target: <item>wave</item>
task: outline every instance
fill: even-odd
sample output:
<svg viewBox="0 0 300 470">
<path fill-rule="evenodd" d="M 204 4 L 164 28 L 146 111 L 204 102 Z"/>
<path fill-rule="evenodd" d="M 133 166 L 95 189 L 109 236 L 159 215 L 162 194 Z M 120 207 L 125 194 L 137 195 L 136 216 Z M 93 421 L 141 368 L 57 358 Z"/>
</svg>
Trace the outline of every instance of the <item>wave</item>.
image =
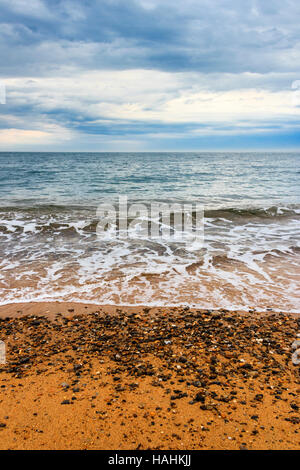
<svg viewBox="0 0 300 470">
<path fill-rule="evenodd" d="M 266 207 L 257 206 L 236 207 L 224 206 L 208 207 L 196 201 L 160 201 L 130 200 L 128 208 L 132 204 L 143 204 L 147 208 L 150 214 L 150 207 L 151 203 L 157 203 L 168 204 L 173 214 L 172 206 L 174 203 L 178 204 L 185 210 L 183 205 L 189 205 L 194 204 L 192 211 L 193 213 L 196 203 L 199 207 L 203 207 L 204 213 L 206 218 L 223 218 L 229 220 L 239 218 L 279 218 L 300 216 L 300 204 L 274 205 Z M 95 216 L 97 209 L 97 204 L 85 205 L 61 205 L 49 204 L 27 205 L 22 205 L 0 206 L 0 217 L 6 214 L 15 214 L 19 216 L 23 215 L 24 217 L 33 216 L 39 216 L 46 215 L 56 217 L 67 215 L 71 216 L 88 215 L 92 217 Z M 99 204 L 105 202 L 113 203 L 111 200 L 109 201 L 99 201 Z M 118 206 L 115 204 L 116 212 L 118 212 Z"/>
<path fill-rule="evenodd" d="M 69 214 L 73 212 L 95 212 L 97 207 L 96 205 L 75 205 L 43 204 L 37 204 L 29 205 L 25 203 L 24 204 L 4 206 L 0 206 L 0 214 L 10 213 L 39 215 L 42 214 L 54 215 L 55 214 Z"/>
<path fill-rule="evenodd" d="M 300 215 L 300 205 L 295 205 L 291 206 L 273 206 L 265 208 L 263 207 L 232 208 L 222 208 L 209 210 L 205 211 L 205 216 L 208 218 L 221 218 L 229 220 L 240 219 L 246 218 L 247 219 L 255 218 L 264 219 L 264 218 L 269 219 L 299 217 Z"/>
<path fill-rule="evenodd" d="M 280 205 L 281 206 L 236 208 L 226 207 L 209 209 L 204 211 L 204 226 L 207 239 L 211 238 L 227 245 L 233 243 L 238 244 L 238 239 L 245 238 L 254 240 L 253 245 L 256 245 L 255 240 L 259 231 L 259 239 L 263 233 L 263 240 L 274 240 L 288 237 L 293 245 L 299 239 L 300 217 L 300 205 L 292 205 L 288 206 Z M 96 209 L 91 207 L 46 205 L 32 207 L 9 206 L 0 208 L 0 236 L 2 240 L 33 236 L 41 237 L 62 237 L 68 239 L 75 237 L 96 237 L 98 224 L 100 220 L 96 215 Z M 133 237 L 134 231 L 132 223 L 135 219 L 136 226 L 146 227 L 146 235 L 137 237 L 145 240 L 150 238 L 149 233 L 150 228 L 158 222 L 151 218 L 149 210 L 149 217 L 143 215 L 139 220 L 128 217 L 127 227 Z M 159 225 L 175 233 L 174 228 L 174 214 L 171 213 L 170 221 L 165 225 L 166 221 L 159 220 Z M 117 218 L 111 234 L 109 230 L 105 235 L 105 240 L 116 238 L 116 231 L 119 235 L 119 224 Z M 196 214 L 192 213 L 192 220 L 196 222 Z M 289 236 L 285 233 L 289 229 Z M 239 230 L 245 231 L 239 234 Z"/>
<path fill-rule="evenodd" d="M 240 308 L 244 306 L 277 307 L 286 311 L 299 310 L 300 301 L 297 287 L 299 283 L 299 220 L 296 207 L 288 208 L 289 217 L 281 206 L 280 211 L 272 209 L 216 209 L 206 213 L 206 227 L 203 247 L 192 252 L 187 247 L 162 240 L 110 239 L 99 242 L 96 237 L 97 220 L 92 212 L 79 209 L 57 211 L 51 206 L 50 212 L 12 211 L 0 213 L 0 303 L 28 300 L 65 300 L 119 304 L 154 304 L 158 305 L 185 304 L 208 308 Z"/>
</svg>

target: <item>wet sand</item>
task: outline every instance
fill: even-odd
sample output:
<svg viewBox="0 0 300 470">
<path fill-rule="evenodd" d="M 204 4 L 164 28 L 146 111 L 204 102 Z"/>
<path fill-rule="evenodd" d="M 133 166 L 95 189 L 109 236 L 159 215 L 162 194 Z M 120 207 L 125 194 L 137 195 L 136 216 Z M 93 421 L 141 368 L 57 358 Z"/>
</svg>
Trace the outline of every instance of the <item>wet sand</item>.
<svg viewBox="0 0 300 470">
<path fill-rule="evenodd" d="M 0 339 L 6 343 L 8 361 L 0 367 L 0 449 L 288 449 L 300 449 L 300 367 L 292 364 L 292 344 L 300 330 L 299 318 L 285 314 L 275 314 L 269 310 L 265 314 L 174 308 L 114 307 L 55 302 L 43 303 L 14 304 L 0 307 Z"/>
</svg>

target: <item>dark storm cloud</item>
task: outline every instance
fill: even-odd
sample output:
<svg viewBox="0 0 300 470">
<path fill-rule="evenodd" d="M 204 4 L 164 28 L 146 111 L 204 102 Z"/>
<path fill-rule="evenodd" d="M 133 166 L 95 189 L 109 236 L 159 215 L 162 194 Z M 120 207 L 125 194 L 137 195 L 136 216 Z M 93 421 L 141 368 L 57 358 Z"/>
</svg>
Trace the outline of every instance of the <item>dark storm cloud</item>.
<svg viewBox="0 0 300 470">
<path fill-rule="evenodd" d="M 300 6 L 298 0 L 265 2 L 261 0 L 250 1 L 224 0 L 188 0 L 184 2 L 123 0 L 76 1 L 60 0 L 1 0 L 0 5 L 1 16 L 0 45 L 0 54 L 2 73 L 12 73 L 18 75 L 32 72 L 32 67 L 41 75 L 65 66 L 87 69 L 111 69 L 146 68 L 175 71 L 230 72 L 238 73 L 246 71 L 264 73 L 271 71 L 292 71 L 298 69 L 297 57 L 300 37 L 299 28 Z"/>
</svg>

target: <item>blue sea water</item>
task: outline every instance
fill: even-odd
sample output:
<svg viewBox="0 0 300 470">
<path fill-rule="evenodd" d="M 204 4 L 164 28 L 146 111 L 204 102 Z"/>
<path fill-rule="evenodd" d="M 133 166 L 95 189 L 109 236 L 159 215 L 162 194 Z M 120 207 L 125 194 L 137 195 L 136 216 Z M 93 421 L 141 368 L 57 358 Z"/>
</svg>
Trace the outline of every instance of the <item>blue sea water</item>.
<svg viewBox="0 0 300 470">
<path fill-rule="evenodd" d="M 299 173 L 300 169 L 300 154 L 296 153 L 0 153 L 0 194 L 2 206 L 16 205 L 31 206 L 52 204 L 63 205 L 78 205 L 95 206 L 103 198 L 109 198 L 113 195 L 125 194 L 135 199 L 184 200 L 188 201 L 196 200 L 211 208 L 220 207 L 255 207 L 278 206 L 284 204 L 298 204 L 300 199 Z"/>
<path fill-rule="evenodd" d="M 300 311 L 299 287 L 300 177 L 300 153 L 29 153 L 8 153 L 0 153 L 0 303 L 33 300 L 72 300 L 106 304 L 189 305 L 211 308 L 277 308 L 287 311 Z M 192 252 L 180 245 L 162 240 L 107 240 L 100 242 L 96 235 L 96 208 L 100 203 L 116 201 L 119 195 L 126 195 L 130 201 L 149 204 L 153 201 L 187 203 L 196 202 L 205 208 L 204 247 Z"/>
</svg>

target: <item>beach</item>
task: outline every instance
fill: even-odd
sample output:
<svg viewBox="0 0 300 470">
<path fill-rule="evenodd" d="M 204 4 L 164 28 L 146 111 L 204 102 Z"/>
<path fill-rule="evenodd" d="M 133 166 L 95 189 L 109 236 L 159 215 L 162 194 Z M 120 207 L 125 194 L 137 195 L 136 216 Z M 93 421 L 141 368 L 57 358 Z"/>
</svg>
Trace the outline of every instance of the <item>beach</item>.
<svg viewBox="0 0 300 470">
<path fill-rule="evenodd" d="M 299 415 L 300 369 L 292 363 L 292 344 L 300 330 L 299 315 L 269 311 L 265 312 L 191 309 L 187 307 L 168 308 L 95 306 L 87 303 L 58 302 L 6 304 L 0 307 L 0 338 L 6 344 L 6 364 L 0 365 L 0 449 L 7 449 L 199 449 L 300 449 Z"/>
<path fill-rule="evenodd" d="M 299 449 L 299 365 L 293 363 L 293 344 L 300 332 L 299 266 L 300 262 L 299 228 L 300 218 L 298 169 L 300 153 L 175 152 L 147 153 L 23 152 L 3 153 L 0 157 L 3 174 L 0 186 L 0 339 L 6 350 L 6 363 L 0 366 L 0 448 L 5 449 L 172 449 Z M 106 207 L 114 217 L 107 220 Z"/>
<path fill-rule="evenodd" d="M 110 465 L 166 465 L 203 466 L 201 450 L 235 459 L 244 451 L 300 450 L 300 31 L 300 2 L 293 0 L 287 2 L 198 0 L 180 2 L 151 0 L 52 1 L 48 0 L 0 0 L 1 33 L 0 121 L 0 450 L 99 450 L 98 457 Z"/>
</svg>

